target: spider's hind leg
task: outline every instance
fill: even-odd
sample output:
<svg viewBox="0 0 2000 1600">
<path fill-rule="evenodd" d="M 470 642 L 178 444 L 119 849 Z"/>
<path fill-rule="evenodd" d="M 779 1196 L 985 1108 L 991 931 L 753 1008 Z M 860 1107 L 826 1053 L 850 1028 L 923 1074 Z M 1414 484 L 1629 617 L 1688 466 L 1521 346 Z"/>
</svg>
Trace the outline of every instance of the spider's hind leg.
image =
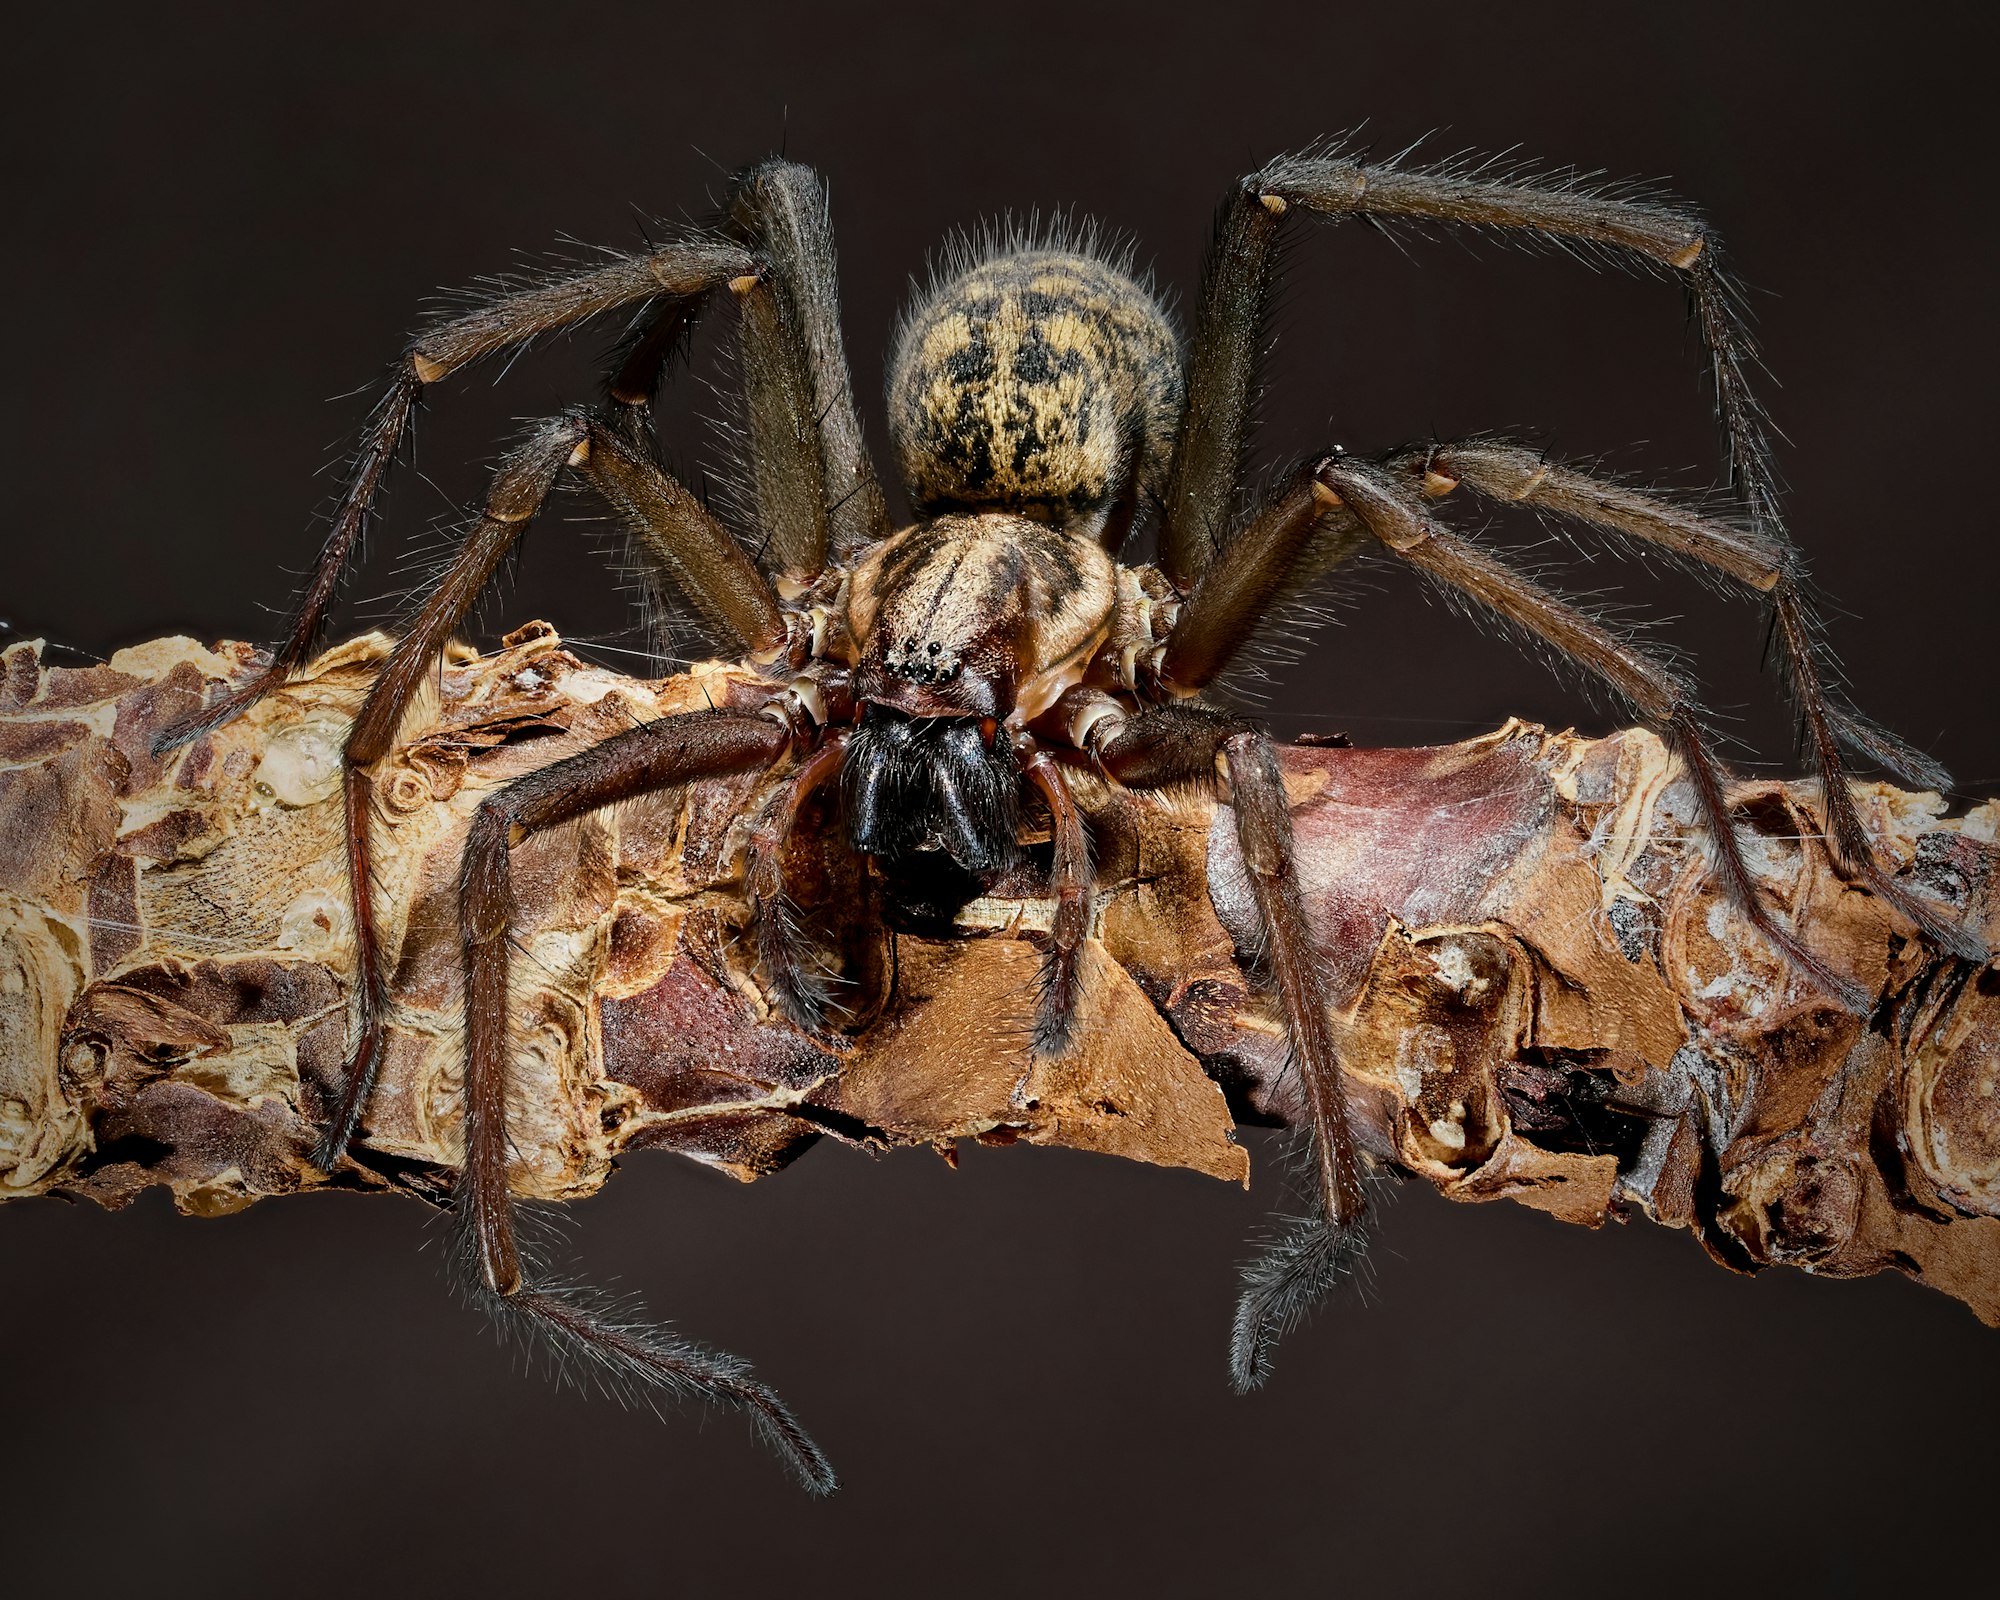
<svg viewBox="0 0 2000 1600">
<path fill-rule="evenodd" d="M 1560 653 L 1612 690 L 1674 749 L 1687 772 L 1710 847 L 1712 868 L 1738 910 L 1800 970 L 1849 1009 L 1864 1013 L 1873 998 L 1859 983 L 1833 970 L 1772 910 L 1747 860 L 1727 807 L 1724 771 L 1712 752 L 1691 688 L 1679 673 L 1572 604 L 1540 587 L 1467 539 L 1435 522 L 1402 476 L 1382 466 L 1342 459 L 1325 463 L 1316 474 L 1388 553 Z"/>
<path fill-rule="evenodd" d="M 1390 460 L 1434 498 L 1461 485 L 1486 499 L 1521 504 L 1673 553 L 1768 597 L 1786 680 L 1799 713 L 1808 754 L 1821 783 L 1828 843 L 1836 861 L 1937 945 L 1971 961 L 1983 962 L 1987 955 L 1975 929 L 1926 903 L 1892 875 L 1871 838 L 1848 785 L 1842 745 L 1915 785 L 1947 790 L 1949 774 L 1842 703 L 1826 672 L 1796 548 L 1782 539 L 1706 517 L 1668 499 L 1582 472 L 1503 440 L 1479 439 L 1409 450 Z"/>
</svg>

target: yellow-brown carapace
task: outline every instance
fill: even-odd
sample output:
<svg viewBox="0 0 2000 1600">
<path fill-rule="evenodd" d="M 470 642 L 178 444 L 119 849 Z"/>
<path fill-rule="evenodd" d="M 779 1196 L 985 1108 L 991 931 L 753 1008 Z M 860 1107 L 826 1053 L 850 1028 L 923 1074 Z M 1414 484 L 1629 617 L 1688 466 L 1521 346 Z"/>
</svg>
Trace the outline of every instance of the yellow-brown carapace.
<svg viewBox="0 0 2000 1600">
<path fill-rule="evenodd" d="M 947 515 L 905 530 L 878 547 L 853 574 L 848 593 L 847 627 L 861 649 L 855 691 L 862 699 L 923 716 L 991 716 L 1025 722 L 1080 676 L 1094 648 L 1105 641 L 1118 598 L 1114 562 L 1094 539 L 1005 513 L 989 512 L 976 515 Z"/>
<path fill-rule="evenodd" d="M 1153 295 L 1119 266 L 1072 245 L 989 253 L 934 283 L 903 320 L 890 364 L 888 402 L 893 445 L 914 508 L 924 517 L 954 510 L 1000 509 L 1094 535 L 1113 522 L 1121 532 L 1140 498 L 1163 492 L 1183 388 L 1178 338 Z"/>
</svg>

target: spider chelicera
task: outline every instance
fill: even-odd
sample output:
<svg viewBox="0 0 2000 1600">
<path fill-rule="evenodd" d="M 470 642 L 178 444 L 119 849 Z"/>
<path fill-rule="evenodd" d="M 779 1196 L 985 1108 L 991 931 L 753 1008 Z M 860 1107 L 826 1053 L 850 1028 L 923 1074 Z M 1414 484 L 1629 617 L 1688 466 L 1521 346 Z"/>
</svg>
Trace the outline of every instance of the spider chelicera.
<svg viewBox="0 0 2000 1600">
<path fill-rule="evenodd" d="M 356 937 L 358 1022 L 343 1089 L 313 1159 L 335 1168 L 361 1124 L 382 1054 L 387 969 L 370 896 L 371 766 L 392 751 L 412 699 L 514 543 L 567 472 L 597 493 L 676 589 L 769 684 L 761 707 L 679 715 L 634 728 L 505 786 L 479 804 L 464 845 L 459 901 L 465 961 L 465 1158 L 457 1192 L 472 1289 L 510 1322 L 546 1336 L 615 1383 L 740 1405 L 814 1490 L 833 1486 L 827 1461 L 777 1398 L 734 1359 L 601 1314 L 586 1298 L 531 1282 L 517 1243 L 507 1164 L 510 847 L 527 836 L 643 792 L 759 769 L 780 779 L 779 800 L 748 841 L 758 975 L 778 1016 L 823 1040 L 838 1033 L 812 951 L 785 907 L 781 846 L 808 797 L 837 780 L 847 841 L 888 883 L 968 896 L 1019 864 L 1023 801 L 1047 813 L 1053 910 L 1036 1013 L 1035 1051 L 1059 1055 L 1070 1041 L 1093 898 L 1087 827 L 1065 774 L 1085 766 L 1131 791 L 1216 784 L 1230 803 L 1262 929 L 1261 964 L 1281 1012 L 1310 1120 L 1315 1212 L 1251 1266 L 1231 1362 L 1239 1385 L 1260 1382 L 1274 1338 L 1322 1295 L 1360 1248 L 1365 1204 L 1317 955 L 1292 872 L 1290 813 L 1269 741 L 1255 725 L 1202 699 L 1274 607 L 1350 556 L 1381 550 L 1576 662 L 1668 740 L 1684 765 L 1719 877 L 1745 915 L 1836 1000 L 1857 996 L 1760 897 L 1730 825 L 1720 769 L 1686 679 L 1654 655 L 1445 526 L 1434 508 L 1453 492 L 1527 505 L 1709 568 L 1765 596 L 1842 867 L 1946 948 L 1980 958 L 1976 941 L 1890 876 L 1874 852 L 1846 785 L 1843 747 L 1921 786 L 1944 786 L 1933 764 L 1847 707 L 1822 662 L 1800 562 L 1782 524 L 1761 413 L 1746 381 L 1753 359 L 1713 238 L 1693 211 L 1651 195 L 1601 189 L 1571 175 L 1366 161 L 1330 146 L 1276 161 L 1229 191 L 1210 251 L 1186 349 L 1149 290 L 1089 240 L 994 238 L 962 247 L 902 321 L 889 367 L 890 435 L 914 522 L 894 527 L 861 433 L 841 338 L 826 193 L 810 169 L 776 160 L 744 170 L 712 229 L 486 297 L 411 340 L 366 428 L 326 542 L 285 638 L 267 668 L 161 740 L 184 745 L 282 685 L 308 659 L 423 390 L 481 359 L 621 307 L 633 315 L 597 402 L 539 423 L 498 468 L 482 509 L 380 672 L 345 745 L 346 842 Z M 1279 236 L 1298 213 L 1506 229 L 1679 277 L 1706 345 L 1738 512 L 1724 521 L 1492 438 L 1306 460 L 1257 498 L 1242 483 L 1252 398 Z M 650 408 L 665 366 L 699 310 L 719 296 L 737 305 L 754 529 L 728 529 L 661 465 Z M 1156 525 L 1157 562 L 1126 567 L 1117 556 L 1142 517 Z"/>
</svg>

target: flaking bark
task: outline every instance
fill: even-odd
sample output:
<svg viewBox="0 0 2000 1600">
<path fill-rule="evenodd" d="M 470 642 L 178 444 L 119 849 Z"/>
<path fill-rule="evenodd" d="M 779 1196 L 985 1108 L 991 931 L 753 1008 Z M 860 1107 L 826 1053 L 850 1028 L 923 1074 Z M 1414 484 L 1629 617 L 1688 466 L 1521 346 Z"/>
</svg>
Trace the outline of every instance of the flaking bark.
<svg viewBox="0 0 2000 1600">
<path fill-rule="evenodd" d="M 1877 998 L 1855 1016 L 1790 968 L 1712 884 L 1674 758 L 1647 732 L 1589 740 L 1516 722 L 1462 745 L 1418 750 L 1282 749 L 1306 905 L 1321 940 L 1357 1142 L 1372 1160 L 1464 1201 L 1508 1198 L 1591 1227 L 1636 1212 L 1694 1232 L 1714 1259 L 1740 1271 L 1781 1263 L 1840 1277 L 1899 1267 L 2000 1324 L 2000 974 L 1930 948 L 1830 862 L 1811 785 L 1749 782 L 1732 795 L 1754 869 L 1817 954 Z M 118 1206 L 157 1183 L 194 1215 L 327 1185 L 446 1198 L 461 1144 L 456 860 L 472 807 L 499 784 L 641 719 L 712 706 L 755 709 L 754 682 L 721 664 L 650 683 L 584 666 L 536 623 L 487 658 L 458 652 L 376 776 L 377 907 L 394 967 L 387 1061 L 352 1160 L 329 1176 L 307 1160 L 345 1053 L 353 980 L 339 826 L 339 744 L 388 643 L 374 634 L 340 647 L 246 716 L 163 761 L 149 754 L 152 733 L 255 665 L 250 649 L 161 639 L 84 670 L 49 666 L 26 644 L 0 654 L 0 1197 L 60 1193 Z M 828 954 L 852 1037 L 836 1051 L 776 1020 L 755 967 L 742 847 L 772 780 L 750 776 L 632 803 L 521 846 L 510 1130 L 517 1193 L 556 1200 L 591 1193 L 627 1150 L 670 1148 L 748 1179 L 781 1167 L 821 1136 L 885 1146 L 1026 1140 L 1179 1165 L 1247 1184 L 1238 1124 L 1289 1124 L 1304 1112 L 1254 960 L 1254 919 L 1233 829 L 1208 795 L 1133 796 L 1079 773 L 1101 887 L 1075 1044 L 1061 1060 L 1032 1058 L 1038 936 L 1052 913 L 1033 868 L 961 913 L 957 938 L 880 934 L 868 872 L 839 846 L 831 792 L 807 812 L 784 870 L 796 913 Z M 1905 877 L 2000 940 L 2000 803 L 1949 820 L 1938 797 L 1860 785 L 1864 814 Z"/>
</svg>

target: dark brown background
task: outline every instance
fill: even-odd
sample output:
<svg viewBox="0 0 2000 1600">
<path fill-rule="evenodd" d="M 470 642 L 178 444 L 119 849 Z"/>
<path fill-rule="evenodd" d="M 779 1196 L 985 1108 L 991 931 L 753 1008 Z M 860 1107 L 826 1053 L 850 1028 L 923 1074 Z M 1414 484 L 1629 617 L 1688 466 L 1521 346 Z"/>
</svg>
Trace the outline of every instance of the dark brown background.
<svg viewBox="0 0 2000 1600">
<path fill-rule="evenodd" d="M 9 1586 L 200 1594 L 525 1591 L 1102 1593 L 1361 1592 L 1372 1586 L 1636 1594 L 1774 1583 L 1840 1594 L 1901 1572 L 1937 1578 L 1989 1543 L 2000 1345 L 1959 1306 L 1907 1283 L 1729 1278 L 1684 1237 L 1639 1224 L 1588 1235 L 1507 1206 L 1453 1208 L 1416 1193 L 1388 1209 L 1371 1305 L 1340 1310 L 1288 1345 L 1269 1392 L 1233 1399 L 1221 1375 L 1235 1261 L 1273 1200 L 1193 1177 L 1058 1153 L 970 1151 L 964 1170 L 829 1149 L 748 1190 L 667 1158 L 642 1158 L 573 1218 L 587 1270 L 639 1290 L 687 1331 L 751 1355 L 830 1448 L 850 1487 L 826 1505 L 796 1496 L 732 1418 L 659 1424 L 522 1379 L 442 1286 L 439 1231 L 414 1204 L 296 1201 L 216 1223 L 177 1220 L 159 1196 L 117 1217 L 43 1201 L 0 1213 L 0 1502 Z M 1849 607 L 1834 633 L 1866 703 L 1988 792 L 2000 773 L 1989 624 L 1998 579 L 1986 472 L 1994 365 L 1991 32 L 1974 6 L 1806 7 L 1243 4 L 978 7 L 300 5 L 134 19 L 101 7 L 45 7 L 10 33 L 9 492 L 0 616 L 93 651 L 170 630 L 259 638 L 311 548 L 317 471 L 357 417 L 349 393 L 388 359 L 423 296 L 556 240 L 631 241 L 631 211 L 699 211 L 728 168 L 779 143 L 831 175 L 857 373 L 878 442 L 881 347 L 907 278 L 946 230 L 1007 208 L 1075 206 L 1128 231 L 1184 300 L 1223 184 L 1269 154 L 1368 118 L 1384 150 L 1416 135 L 1670 179 L 1709 208 L 1759 297 L 1798 530 L 1826 587 Z M 1677 293 L 1667 285 L 1492 248 L 1392 243 L 1355 228 L 1304 237 L 1294 259 L 1269 435 L 1285 451 L 1512 425 L 1636 469 L 1707 476 L 1713 451 Z M 1378 743 L 1457 738 L 1513 713 L 1607 724 L 1546 674 L 1390 577 L 1283 684 L 1277 727 L 1338 726 Z M 342 626 L 392 611 L 394 553 L 480 486 L 479 465 L 513 423 L 580 394 L 595 335 L 437 394 L 388 528 Z M 1678 579 L 1632 580 L 1626 593 L 1671 614 L 1746 762 L 1789 756 L 1753 609 Z M 540 534 L 501 617 L 605 633 L 622 621 L 589 542 L 557 523 Z M 1578 580 L 1600 589 L 1627 573 L 1601 561 Z"/>
</svg>

